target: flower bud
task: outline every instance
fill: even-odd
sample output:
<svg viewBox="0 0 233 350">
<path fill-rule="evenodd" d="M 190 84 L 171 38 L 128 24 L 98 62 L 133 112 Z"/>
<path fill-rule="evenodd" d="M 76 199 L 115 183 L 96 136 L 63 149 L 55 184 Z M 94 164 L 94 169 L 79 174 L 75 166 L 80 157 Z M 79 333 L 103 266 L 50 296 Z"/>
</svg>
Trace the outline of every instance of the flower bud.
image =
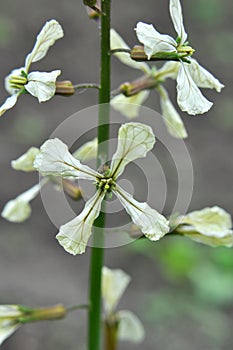
<svg viewBox="0 0 233 350">
<path fill-rule="evenodd" d="M 145 75 L 137 79 L 130 83 L 123 83 L 120 87 L 120 89 L 119 89 L 121 93 L 128 97 L 132 96 L 140 92 L 140 91 L 155 88 L 158 84 L 158 82 L 152 77 L 154 76 Z"/>
<path fill-rule="evenodd" d="M 74 94 L 75 92 L 74 86 L 73 85 L 71 81 L 67 80 L 65 81 L 56 81 L 56 90 L 55 94 L 65 96 L 70 96 Z"/>
</svg>

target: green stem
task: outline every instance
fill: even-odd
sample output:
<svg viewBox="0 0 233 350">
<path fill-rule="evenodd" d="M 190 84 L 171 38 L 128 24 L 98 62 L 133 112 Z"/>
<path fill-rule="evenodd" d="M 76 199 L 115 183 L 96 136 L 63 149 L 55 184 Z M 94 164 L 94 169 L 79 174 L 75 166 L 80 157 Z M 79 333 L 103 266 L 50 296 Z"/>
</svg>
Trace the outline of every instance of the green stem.
<svg viewBox="0 0 233 350">
<path fill-rule="evenodd" d="M 100 79 L 99 102 L 99 115 L 98 138 L 98 154 L 97 165 L 98 167 L 108 159 L 108 147 L 107 142 L 109 138 L 109 126 L 110 112 L 109 108 L 110 94 L 110 18 L 111 0 L 101 0 L 101 10 L 104 15 L 101 16 L 101 66 Z M 90 273 L 90 289 L 89 294 L 90 304 L 88 326 L 88 350 L 101 350 L 101 330 L 102 326 L 101 317 L 101 274 L 104 257 L 104 235 L 105 217 L 102 207 L 102 212 L 94 223 L 93 242 L 93 247 L 91 252 Z"/>
</svg>

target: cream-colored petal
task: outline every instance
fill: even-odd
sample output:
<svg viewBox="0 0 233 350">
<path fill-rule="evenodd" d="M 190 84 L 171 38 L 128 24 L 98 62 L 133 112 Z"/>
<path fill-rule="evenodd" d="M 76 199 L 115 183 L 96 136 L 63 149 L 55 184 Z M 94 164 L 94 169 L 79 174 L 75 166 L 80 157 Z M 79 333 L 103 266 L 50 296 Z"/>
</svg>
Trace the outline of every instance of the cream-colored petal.
<svg viewBox="0 0 233 350">
<path fill-rule="evenodd" d="M 187 39 L 187 34 L 184 27 L 183 20 L 182 10 L 180 2 L 180 0 L 170 0 L 170 6 L 169 4 L 170 13 L 173 23 L 173 24 L 178 36 L 181 40 L 180 44 L 183 45 Z"/>
<path fill-rule="evenodd" d="M 99 174 L 93 170 L 89 167 L 80 163 L 77 159 L 72 156 L 68 150 L 68 147 L 59 139 L 55 138 L 55 139 L 48 140 L 41 146 L 40 151 L 35 160 L 34 165 L 35 169 L 36 169 L 44 175 L 49 175 L 67 177 L 72 177 L 81 179 L 96 180 L 96 177 L 103 177 Z"/>
<path fill-rule="evenodd" d="M 130 311 L 126 310 L 120 310 L 120 311 L 116 313 L 117 320 L 119 321 L 118 330 L 118 339 L 122 341 L 129 341 L 135 343 L 140 343 L 144 340 L 145 336 L 145 331 L 142 323 L 136 315 Z"/>
<path fill-rule="evenodd" d="M 35 158 L 39 153 L 39 149 L 35 147 L 30 147 L 27 152 L 20 156 L 18 159 L 14 160 L 11 161 L 11 165 L 13 169 L 22 171 L 27 172 L 35 171 L 34 165 Z"/>
<path fill-rule="evenodd" d="M 207 88 L 214 89 L 218 92 L 221 92 L 222 88 L 224 88 L 224 85 L 208 71 L 203 67 L 194 59 L 190 58 L 191 64 L 188 66 L 189 72 L 192 78 L 197 85 L 198 86 L 202 88 Z"/>
<path fill-rule="evenodd" d="M 172 61 L 168 61 L 159 69 L 157 71 L 155 75 L 155 79 L 161 80 L 164 81 L 168 78 L 175 80 L 177 79 L 177 77 L 180 67 L 180 62 Z"/>
<path fill-rule="evenodd" d="M 40 185 L 36 184 L 31 188 L 21 194 L 14 199 L 7 202 L 2 211 L 1 216 L 7 220 L 11 222 L 18 223 L 22 222 L 29 218 L 31 214 L 31 210 L 30 201 L 34 199 L 39 193 L 40 189 Z"/>
<path fill-rule="evenodd" d="M 131 58 L 129 53 L 120 52 L 114 54 L 122 63 L 136 69 L 138 69 L 142 71 L 147 74 L 151 73 L 150 72 L 150 67 L 145 63 L 141 62 L 137 62 L 132 59 Z M 118 33 L 113 29 L 111 29 L 110 34 L 111 50 L 120 49 L 129 49 L 129 47 Z"/>
<path fill-rule="evenodd" d="M 165 217 L 157 212 L 156 210 L 151 208 L 146 202 L 139 202 L 134 199 L 130 194 L 117 185 L 116 189 L 113 191 L 120 201 L 130 216 L 134 224 L 140 227 L 141 230 L 146 237 L 153 241 L 157 241 L 170 231 L 169 223 Z"/>
<path fill-rule="evenodd" d="M 178 104 L 182 111 L 184 111 L 191 115 L 202 114 L 206 112 L 212 107 L 213 103 L 209 101 L 204 97 L 199 89 L 193 80 L 189 72 L 188 65 L 190 64 L 185 63 L 181 63 L 179 72 L 177 78 L 177 100 Z"/>
<path fill-rule="evenodd" d="M 19 96 L 19 94 L 14 94 L 16 95 L 13 95 L 7 98 L 3 105 L 0 108 L 0 117 L 8 110 L 12 108 L 16 103 Z"/>
<path fill-rule="evenodd" d="M 155 141 L 155 137 L 153 132 L 150 126 L 144 124 L 138 123 L 126 123 L 121 126 L 118 132 L 118 142 L 117 149 L 112 159 L 110 169 L 111 176 L 115 179 L 121 175 L 124 170 L 125 166 L 136 159 L 141 158 L 146 156 L 147 152 L 153 148 Z"/>
<path fill-rule="evenodd" d="M 152 24 L 147 24 L 142 22 L 138 22 L 136 28 L 136 34 L 138 38 L 138 39 L 144 46 L 144 51 L 150 60 L 151 56 L 159 52 L 172 52 L 176 51 L 177 42 L 171 37 L 169 35 L 161 34 L 154 28 Z"/>
<path fill-rule="evenodd" d="M 37 37 L 36 42 L 33 49 L 30 54 L 27 55 L 25 62 L 26 71 L 28 72 L 28 71 L 30 67 L 31 63 L 36 62 L 42 59 L 46 55 L 48 50 L 55 42 L 57 40 L 63 37 L 64 35 L 61 25 L 55 20 L 54 19 L 45 23 L 45 24 L 40 32 Z"/>
<path fill-rule="evenodd" d="M 48 72 L 31 72 L 28 76 L 28 82 L 25 86 L 25 89 L 33 96 L 38 98 L 39 102 L 44 102 L 52 98 L 54 95 L 56 91 L 56 81 L 57 77 L 61 74 L 61 70 L 54 70 L 56 71 Z"/>
<path fill-rule="evenodd" d="M 87 161 L 92 160 L 97 158 L 98 144 L 98 140 L 99 139 L 95 138 L 94 139 L 88 142 L 87 142 L 78 149 L 73 153 L 73 157 L 74 157 L 80 160 L 84 160 Z"/>
<path fill-rule="evenodd" d="M 11 335 L 15 332 L 20 325 L 16 320 L 21 314 L 17 305 L 0 305 L 0 345 Z"/>
<path fill-rule="evenodd" d="M 120 269 L 110 269 L 104 266 L 102 269 L 102 296 L 104 303 L 105 311 L 107 315 L 110 315 L 115 309 L 126 289 L 131 279 L 130 276 Z"/>
<path fill-rule="evenodd" d="M 182 120 L 180 116 L 174 107 L 168 95 L 166 90 L 160 85 L 157 89 L 159 93 L 161 98 L 160 100 L 162 112 L 162 115 L 164 119 L 166 126 L 168 130 L 171 135 L 177 138 L 182 139 L 186 138 L 188 135 Z"/>
<path fill-rule="evenodd" d="M 113 108 L 129 119 L 138 117 L 139 115 L 139 111 L 141 106 L 145 101 L 148 97 L 150 92 L 147 90 L 138 93 L 132 96 L 128 97 L 122 94 L 120 94 L 111 99 L 110 103 Z"/>
<path fill-rule="evenodd" d="M 14 333 L 20 326 L 20 324 L 13 321 L 8 320 L 8 321 L 1 322 L 1 319 L 0 321 L 0 345 L 2 345 L 4 341 Z"/>
<path fill-rule="evenodd" d="M 56 237 L 59 242 L 68 253 L 75 255 L 84 253 L 89 239 L 92 232 L 92 228 L 94 221 L 99 215 L 101 208 L 101 204 L 103 199 L 105 195 L 102 191 L 98 190 L 95 194 L 86 204 L 82 212 L 75 218 L 69 222 L 61 226 L 59 232 Z"/>
</svg>

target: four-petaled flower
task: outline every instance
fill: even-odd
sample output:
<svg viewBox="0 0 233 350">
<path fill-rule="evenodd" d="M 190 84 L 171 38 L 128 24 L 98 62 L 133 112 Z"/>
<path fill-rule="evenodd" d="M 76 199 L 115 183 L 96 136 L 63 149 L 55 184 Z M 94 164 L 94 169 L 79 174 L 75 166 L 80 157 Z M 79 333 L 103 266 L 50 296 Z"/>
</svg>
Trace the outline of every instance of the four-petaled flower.
<svg viewBox="0 0 233 350">
<path fill-rule="evenodd" d="M 87 166 L 82 164 L 69 153 L 68 148 L 61 140 L 57 139 L 48 140 L 42 145 L 40 154 L 36 157 L 34 167 L 44 175 L 50 175 L 66 177 L 72 177 L 80 179 L 94 180 L 97 188 L 96 192 L 92 198 L 88 200 L 82 212 L 75 218 L 61 227 L 59 232 L 56 237 L 65 250 L 74 255 L 84 253 L 89 239 L 94 221 L 99 215 L 101 208 L 101 204 L 106 194 L 112 192 L 116 195 L 124 207 L 134 223 L 139 226 L 143 234 L 151 240 L 154 241 L 158 240 L 169 231 L 169 227 L 167 219 L 146 203 L 142 203 L 137 201 L 128 193 L 117 184 L 116 180 L 122 173 L 126 165 L 138 158 L 146 156 L 147 152 L 153 148 L 155 142 L 155 138 L 152 130 L 149 126 L 139 123 L 129 123 L 121 126 L 119 130 L 117 151 L 113 156 L 109 169 L 103 174 L 96 171 Z"/>
<path fill-rule="evenodd" d="M 205 98 L 198 87 L 215 89 L 219 93 L 224 86 L 215 77 L 199 64 L 196 60 L 191 58 L 191 56 L 195 51 L 187 44 L 187 34 L 184 28 L 181 5 L 179 0 L 170 0 L 170 13 L 174 27 L 178 35 L 176 40 L 169 35 L 161 34 L 151 25 L 140 22 L 137 25 L 135 30 L 139 41 L 144 44 L 144 50 L 149 59 L 154 55 L 158 53 L 164 53 L 168 57 L 172 57 L 178 59 L 179 69 L 177 77 L 177 101 L 182 111 L 185 111 L 191 115 L 202 114 L 208 111 L 213 104 Z"/>
<path fill-rule="evenodd" d="M 40 72 L 36 71 L 28 73 L 31 65 L 31 64 L 40 60 L 47 54 L 49 47 L 53 45 L 55 41 L 63 37 L 64 34 L 61 25 L 55 20 L 51 20 L 46 23 L 37 37 L 37 39 L 33 49 L 26 57 L 24 67 L 15 69 L 5 78 L 5 85 L 6 89 L 11 95 L 0 108 L 0 116 L 2 115 L 16 104 L 18 98 L 21 94 L 28 93 L 38 98 L 39 102 L 44 102 L 50 99 L 54 96 L 56 89 L 56 85 L 55 85 L 57 77 L 61 74 L 61 70 L 55 70 L 51 72 Z"/>
</svg>

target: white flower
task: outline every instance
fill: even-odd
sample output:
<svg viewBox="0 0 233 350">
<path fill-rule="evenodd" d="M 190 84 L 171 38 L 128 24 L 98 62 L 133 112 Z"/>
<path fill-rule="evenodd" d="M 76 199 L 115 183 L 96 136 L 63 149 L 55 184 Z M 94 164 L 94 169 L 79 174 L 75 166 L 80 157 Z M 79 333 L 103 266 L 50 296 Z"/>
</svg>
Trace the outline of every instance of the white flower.
<svg viewBox="0 0 233 350">
<path fill-rule="evenodd" d="M 117 328 L 117 340 L 127 340 L 135 343 L 139 343 L 144 340 L 145 333 L 144 328 L 141 322 L 135 314 L 127 310 L 116 311 L 116 308 L 130 281 L 131 280 L 130 276 L 120 269 L 110 269 L 104 266 L 102 269 L 102 296 L 104 304 L 105 314 L 105 321 L 111 325 Z M 115 321 L 113 324 L 113 320 Z"/>
<path fill-rule="evenodd" d="M 61 226 L 57 238 L 66 251 L 72 254 L 82 254 L 85 250 L 91 231 L 94 220 L 98 217 L 101 208 L 101 204 L 107 192 L 113 192 L 119 199 L 131 217 L 132 220 L 150 240 L 157 240 L 164 236 L 169 230 L 168 222 L 166 218 L 153 209 L 146 203 L 137 202 L 132 196 L 121 188 L 116 182 L 117 178 L 122 174 L 126 165 L 138 158 L 146 156 L 147 152 L 153 148 L 155 142 L 155 138 L 152 129 L 148 126 L 138 123 L 129 123 L 121 126 L 118 135 L 118 145 L 116 153 L 113 156 L 110 167 L 104 174 L 98 173 L 87 166 L 82 164 L 70 154 L 66 145 L 58 139 L 47 140 L 42 146 L 40 154 L 35 159 L 34 167 L 44 175 L 49 175 L 87 179 L 95 182 L 97 187 L 97 191 L 93 197 L 87 202 L 82 213 L 71 221 Z"/>
<path fill-rule="evenodd" d="M 162 114 L 163 117 L 168 130 L 171 135 L 177 138 L 187 138 L 187 133 L 181 118 L 172 104 L 166 91 L 161 84 L 163 82 L 168 78 L 176 79 L 179 68 L 179 64 L 176 62 L 166 62 L 161 69 L 155 71 L 155 67 L 151 68 L 146 63 L 136 62 L 132 59 L 128 53 L 123 53 L 119 52 L 114 54 L 121 62 L 133 68 L 141 70 L 148 78 L 153 77 L 155 84 L 155 88 L 160 95 L 161 99 L 160 99 Z M 149 96 L 149 90 L 143 90 L 131 96 L 125 96 L 124 94 L 120 94 L 112 98 L 110 103 L 113 108 L 121 113 L 128 118 L 136 118 L 139 114 L 139 110 L 141 106 Z M 118 49 L 128 49 L 129 47 L 115 30 L 111 28 L 111 50 Z"/>
<path fill-rule="evenodd" d="M 232 222 L 230 214 L 223 209 L 217 206 L 215 206 L 210 208 L 208 207 L 201 210 L 195 211 L 188 214 L 183 217 L 178 219 L 180 222 L 177 228 L 177 232 L 190 238 L 198 242 L 206 244 L 215 247 L 220 246 L 233 247 L 233 237 Z"/>
<path fill-rule="evenodd" d="M 37 39 L 33 49 L 26 57 L 24 67 L 15 69 L 5 78 L 5 85 L 6 89 L 12 96 L 8 97 L 4 104 L 0 108 L 0 116 L 15 105 L 19 96 L 27 92 L 39 99 L 39 102 L 43 102 L 50 99 L 54 96 L 56 89 L 55 85 L 57 77 L 62 73 L 59 69 L 51 72 L 39 72 L 37 71 L 29 73 L 29 71 L 31 64 L 40 60 L 46 55 L 49 49 L 55 42 L 57 40 L 63 37 L 64 33 L 59 23 L 55 20 L 51 20 L 46 23 L 37 37 Z"/>
<path fill-rule="evenodd" d="M 20 327 L 20 323 L 17 320 L 22 314 L 17 305 L 0 305 L 0 345 L 11 335 Z"/>
<path fill-rule="evenodd" d="M 17 223 L 22 222 L 29 218 L 31 214 L 31 210 L 30 201 L 32 200 L 39 194 L 41 186 L 38 183 L 31 188 L 21 194 L 14 199 L 13 199 L 8 202 L 7 202 L 2 211 L 1 216 L 7 220 L 11 222 Z"/>
<path fill-rule="evenodd" d="M 136 27 L 136 33 L 140 42 L 144 44 L 144 50 L 149 59 L 154 55 L 161 52 L 166 53 L 173 54 L 174 58 L 179 59 L 180 63 L 180 68 L 177 77 L 177 101 L 182 111 L 185 111 L 191 115 L 202 114 L 208 111 L 213 104 L 204 97 L 198 87 L 213 88 L 220 92 L 224 85 L 219 82 L 212 74 L 198 64 L 198 62 L 190 58 L 194 51 L 187 43 L 187 34 L 184 28 L 181 5 L 179 0 L 170 0 L 170 13 L 175 30 L 178 36 L 176 40 L 167 35 L 161 34 L 151 25 L 139 22 Z"/>
</svg>

